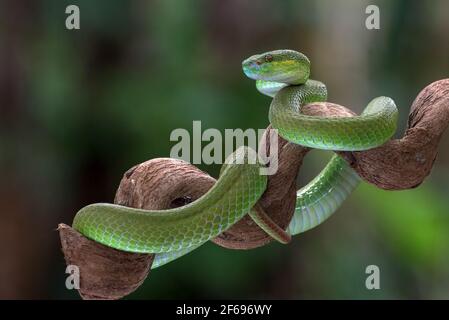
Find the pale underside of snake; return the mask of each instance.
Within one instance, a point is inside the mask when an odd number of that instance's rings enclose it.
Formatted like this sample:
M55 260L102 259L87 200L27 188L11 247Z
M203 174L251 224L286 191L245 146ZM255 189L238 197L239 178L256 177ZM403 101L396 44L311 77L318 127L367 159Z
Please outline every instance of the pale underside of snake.
M228 229L247 214L266 232L279 242L287 243L291 236L304 232L320 224L334 212L358 185L360 178L341 157L335 154L320 174L297 192L296 210L286 231L275 225L256 203L266 189L267 177L260 174L261 165L252 149L243 146L229 156L222 168L219 179L209 191L197 200L182 207L166 210L144 210L104 203L92 204L81 209L74 218L73 227L86 237L103 244L124 251L142 253L155 253L153 269L188 253ZM337 151L354 151L370 149L384 144L395 132L398 111L392 99L385 97L378 97L371 101L360 116L339 118L301 115L301 107L308 103L326 101L327 93L325 85L317 81L309 80L310 62L304 54L290 50L277 50L249 57L242 64L244 73L250 78L256 80L256 87L260 92L273 98L269 112L269 120L280 136L293 143L312 148Z

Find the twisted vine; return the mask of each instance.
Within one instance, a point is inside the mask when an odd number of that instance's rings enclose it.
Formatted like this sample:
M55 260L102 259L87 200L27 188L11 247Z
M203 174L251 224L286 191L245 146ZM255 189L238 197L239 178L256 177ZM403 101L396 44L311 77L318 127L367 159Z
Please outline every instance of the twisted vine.
M400 190L414 188L421 184L430 173L437 154L438 144L449 123L449 79L443 79L430 84L419 93L411 107L407 129L401 139L391 140L380 147L365 151L338 152L350 165L364 181L386 190ZM80 295L85 299L118 299L132 292L144 281L150 270L154 255L123 252L110 248L88 239L67 225L61 223L58 227L62 248L67 264L77 265L80 269ZM214 185L215 179L190 164L175 159L161 158L147 161L132 168L125 173L117 190L114 203L144 209L165 209L178 207L198 199ZM279 168L276 174L269 176L267 188L258 203L274 222L285 229L293 215L296 198L296 179L304 157L310 149L289 142L280 137L278 150ZM212 241L221 246L232 249L251 249L265 245L273 239L256 225L249 217L246 216ZM301 112L307 115L345 117L355 115L352 111L340 105L326 102L305 105ZM265 139L264 147L269 150L269 140ZM272 129L269 125L267 132Z

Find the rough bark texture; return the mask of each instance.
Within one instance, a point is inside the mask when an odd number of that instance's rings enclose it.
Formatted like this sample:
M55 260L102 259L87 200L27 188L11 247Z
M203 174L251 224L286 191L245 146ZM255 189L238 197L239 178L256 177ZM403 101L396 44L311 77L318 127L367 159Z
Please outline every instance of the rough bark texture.
M352 166L364 180L386 190L398 190L414 188L421 184L425 178L429 175L438 152L438 144L442 135L449 123L449 79L444 79L431 84L421 91L411 106L408 123L408 127L402 139L392 140L380 147L366 151L349 153L349 157L352 158Z
M59 224L58 229L61 240L62 249L65 256L67 265L75 265L79 267L80 283L80 288L79 293L83 299L118 299L132 292L140 286L148 274L153 260L153 255L138 254L119 251L90 240L86 238L70 227L64 224Z
M437 153L438 142L449 123L449 78L429 84L416 98L411 108L407 129L403 138L398 140L392 140L380 147L362 152L339 152L364 180L383 189L394 190L413 188L419 185L430 172ZM67 264L79 265L81 275L80 294L83 298L116 299L124 296L135 290L143 281L149 272L153 259L152 255L125 253L99 244L87 239L68 226L60 224L59 229L62 246ZM125 173L116 194L115 203L136 208L149 209L164 209L178 207L197 199L206 192L215 183L215 179L190 164L174 159L161 158L148 161L134 167ZM279 168L276 174L269 177L267 189L258 202L269 216L281 227L286 227L294 212L297 174L308 149L288 142L279 137L278 159ZM233 249L251 249L267 244L272 239L247 216L212 241L221 246ZM355 115L352 111L333 103L324 102L305 105L301 112L310 115L343 117ZM269 140L265 138L265 147L270 150Z

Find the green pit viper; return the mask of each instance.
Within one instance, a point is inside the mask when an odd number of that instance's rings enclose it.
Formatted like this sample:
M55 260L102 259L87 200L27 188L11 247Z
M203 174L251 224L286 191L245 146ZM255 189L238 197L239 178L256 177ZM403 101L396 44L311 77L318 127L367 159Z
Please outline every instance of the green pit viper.
M151 268L156 268L189 252L225 231L247 214L268 234L282 243L288 242L291 236L304 232L320 224L330 216L354 190L360 181L359 177L341 157L334 155L324 169L311 181L297 192L296 209L292 219L286 230L282 230L267 217L256 203L266 189L268 176L260 174L261 165L253 150L247 147L241 147L228 157L214 186L196 201L179 208L164 210L145 210L104 203L92 204L81 209L74 218L73 228L88 238L113 248L130 252L156 254ZM310 61L304 54L291 50L277 50L249 57L242 64L245 75L256 81L256 87L260 92L273 98L269 112L269 120L280 136L293 143L312 148L337 151L354 151L365 150L379 146L389 140L396 130L398 112L393 100L387 97L378 97L371 101L360 116L348 117L320 117L301 114L301 107L309 103L326 101L327 95L326 85L318 81L309 80ZM251 157L257 161L249 161Z

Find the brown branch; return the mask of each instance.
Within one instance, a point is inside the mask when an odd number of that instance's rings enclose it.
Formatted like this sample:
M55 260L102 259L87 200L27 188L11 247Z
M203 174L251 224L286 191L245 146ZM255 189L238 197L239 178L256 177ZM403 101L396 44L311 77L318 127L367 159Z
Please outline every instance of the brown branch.
M352 166L364 180L375 185L380 188L390 190L398 190L414 188L421 184L425 178L429 175L436 157L439 142L442 135L449 123L449 79L444 79L431 84L421 91L413 103L409 114L408 127L402 139L392 140L380 147L366 151L346 154L352 159Z
M362 152L339 152L344 157L364 180L384 189L406 189L418 186L430 172L437 153L437 146L442 134L449 123L449 79L444 79L433 83L425 88L415 100L411 108L407 129L403 138L398 140L392 140L380 147ZM154 256L122 252L99 244L86 238L68 226L62 224L58 227L61 239L62 247L67 264L76 264L80 269L80 295L84 298L107 299L116 299L131 293L143 282L149 271ZM215 179L190 164L179 160L161 158L151 160L135 166L125 173L116 194L115 203L136 208L149 209L166 209L180 206L197 199L206 192L215 183ZM293 214L296 197L296 178L304 157L309 150L279 138L278 158L279 168L276 174L269 177L267 189L258 202L273 221L283 228L287 226ZM248 217L248 215L212 241L221 246L233 249L249 249L259 247L270 242L271 238ZM341 105L325 102L305 105L301 112L310 115L346 117L355 114ZM270 148L269 139L264 139L266 150Z

